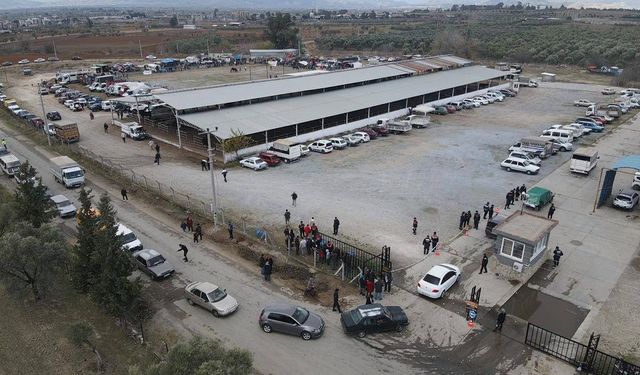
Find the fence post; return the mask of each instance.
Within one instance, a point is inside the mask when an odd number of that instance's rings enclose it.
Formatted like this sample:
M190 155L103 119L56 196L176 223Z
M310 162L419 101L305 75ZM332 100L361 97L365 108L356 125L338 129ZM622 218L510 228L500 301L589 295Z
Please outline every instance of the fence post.
M187 197L188 205L188 209L191 210L191 203L190 196L188 195L184 195Z
M206 206L205 202L201 201L202 208L202 212L203 216L207 216Z
M176 202L175 191L171 186L170 189L172 193L173 201Z
M157 186L158 184L158 189L159 195L162 195L161 186L159 182L159 181L156 180Z
M145 189L148 190L149 190L148 181L146 177L147 176L142 175L143 178L145 183Z

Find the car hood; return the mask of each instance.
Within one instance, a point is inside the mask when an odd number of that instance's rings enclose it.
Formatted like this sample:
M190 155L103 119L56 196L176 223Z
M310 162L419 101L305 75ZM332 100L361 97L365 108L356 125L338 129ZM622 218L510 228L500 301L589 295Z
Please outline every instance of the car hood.
M318 315L314 313L310 312L309 316L303 325L315 329L319 329L324 327L324 320Z
M123 245L123 246L130 250L130 249L134 248L141 247L141 241L138 239L135 240L124 244Z
M73 205L66 205L68 206L59 207L58 209L60 213L61 214L63 215L68 214L74 212L76 212L77 208Z
M392 317L392 320L399 323L408 323L408 319L407 316L400 306L387 306L387 310L391 313Z
M164 262L155 266L150 267L149 270L157 276L161 276L167 273L175 271L171 264L167 261Z
M212 305L218 310L224 312L234 309L238 306L238 303L236 299L227 294L227 296L221 300L216 302L212 302Z

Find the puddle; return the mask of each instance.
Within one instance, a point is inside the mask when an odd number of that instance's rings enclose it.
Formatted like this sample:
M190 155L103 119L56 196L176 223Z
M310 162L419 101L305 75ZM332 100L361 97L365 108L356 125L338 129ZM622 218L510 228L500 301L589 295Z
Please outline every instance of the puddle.
M588 309L581 308L561 299L547 295L537 290L532 289L527 286L522 286L507 302L504 306L508 314L514 315L546 329L566 337L571 338L585 318L589 311Z

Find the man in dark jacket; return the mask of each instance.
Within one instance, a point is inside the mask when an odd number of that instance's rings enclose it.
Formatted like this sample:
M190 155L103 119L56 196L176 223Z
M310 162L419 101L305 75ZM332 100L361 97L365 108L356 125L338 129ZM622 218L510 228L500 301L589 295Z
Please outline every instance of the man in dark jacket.
M495 332L496 330L501 331L501 330L506 319L506 312L504 309L500 309L500 311L497 317L496 324L496 325L493 331Z
M552 203L549 208L547 217L548 219L552 219L555 211L555 205Z
M384 291L388 293L390 293L391 289L391 285L393 280L393 278L392 274L390 270L386 270L383 275L384 285Z
M463 210L460 216L459 225L459 230L462 230L464 226L466 217L466 214Z
M490 220L494 215L494 205L491 205L489 209L489 216L488 216Z
M483 219L487 219L487 216L489 212L490 204L488 201L483 207Z
M480 219L481 218L479 213L476 209L474 216L473 217L474 225L474 229L478 230Z
M339 228L340 222L337 217L334 218L333 227L333 234L336 235L338 234L338 230Z
M339 302L339 288L337 288L334 290L333 299L333 311L336 311L336 308L338 312L341 313L341 308Z
M483 256L481 266L480 274L482 274L484 270L484 273L488 273L487 268L488 262L488 258L486 254L486 252Z
M188 248L183 244L179 244L179 250L178 248L177 252L183 251L183 255L184 259L182 259L186 262L188 262L187 254L188 252Z
M429 252L431 245L431 239L428 234L423 240L422 242L423 246L423 255L425 255Z
M557 245L553 252L553 259L554 267L559 265L560 258L564 255L562 251L560 249Z

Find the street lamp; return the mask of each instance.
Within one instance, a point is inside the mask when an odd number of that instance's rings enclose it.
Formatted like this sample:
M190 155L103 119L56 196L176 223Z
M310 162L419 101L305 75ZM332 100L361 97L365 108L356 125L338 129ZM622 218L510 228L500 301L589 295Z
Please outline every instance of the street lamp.
M51 146L50 134L49 133L48 125L46 122L47 118L43 100L43 96L41 92L41 84L42 83L38 82L38 93L40 97L42 111L43 113L43 118L44 124L43 128L47 137L49 147L50 146Z

